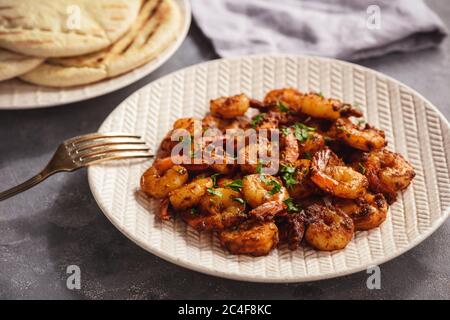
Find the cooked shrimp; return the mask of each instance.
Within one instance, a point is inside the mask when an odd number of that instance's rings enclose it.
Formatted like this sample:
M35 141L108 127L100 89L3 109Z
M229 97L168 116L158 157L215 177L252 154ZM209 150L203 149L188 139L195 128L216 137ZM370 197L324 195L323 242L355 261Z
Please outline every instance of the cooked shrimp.
M372 191L376 193L383 193L390 203L396 199L397 192L407 188L415 176L415 172L410 163L399 154L384 149L379 151L369 153L364 156L362 161L358 164L362 169L367 177L369 182L369 186Z
M280 159L282 163L287 164L293 164L299 158L300 154L299 148L299 144L297 139L293 128L287 128L286 130L282 130L282 134L280 136L280 142L281 150Z
M212 114L220 117L226 119L231 119L235 118L239 116L243 116L247 111L250 105L250 101L248 97L244 94L240 94L230 97L223 97L216 99L210 101L210 110Z
M182 218L190 225L199 231L216 231L236 225L246 219L247 215L245 211L245 202L243 201L239 192L230 189L222 188L217 188L212 190L213 194L207 192L202 198L201 198L197 213L196 210L182 213Z
M286 166L282 167L281 171L281 175L288 189L290 196L295 199L300 200L305 198L317 192L317 188L315 184L310 180L310 171L311 161L307 159L301 159L297 160L293 166Z
M313 156L317 151L322 150L325 145L325 141L324 137L320 134L316 132L309 132L309 134L308 138L301 142L299 142L299 149L300 157L303 158L309 156Z
M315 118L318 118L331 120L335 120L343 116L348 116L350 115L358 117L362 116L362 113L356 108L335 99L330 99L324 98L321 94L311 93L304 94L292 88L288 88L286 89L279 89L270 91L266 96L264 100L264 105L274 105L280 101L282 101L291 111L300 112Z
M230 177L224 176L226 177L220 177L217 181L217 186L223 188L224 188L232 183L236 179L234 179Z
M305 234L305 238L310 245L319 250L326 251L330 251L342 249L351 241L354 233L354 225L352 219L339 209L334 209L324 205L314 204L307 208L306 213L310 218Z
M179 188L185 184L189 180L188 171L183 167L178 165L174 165L167 169L163 170L158 170L157 167L153 166L146 170L142 176L140 181L141 189L148 195L154 198L162 198L167 197L170 192Z
M244 254L254 256L261 256L266 255L278 244L278 229L274 222L266 222L249 220L236 227L220 232L219 237L221 245L233 254Z
M239 160L241 161L240 168L242 172L250 174L259 172L259 168L269 170L276 166L277 168L279 163L274 163L273 161L279 162L279 159L277 150L276 145L269 141L264 141L247 145L240 150L239 151ZM260 159L271 159L266 161Z
M385 135L383 131L375 128L367 124L363 127L357 125L353 123L347 118L339 118L335 123L331 130L335 132L335 137L341 140L348 145L354 148L364 151L371 151L380 149L386 146L387 143L385 139Z
M254 217L260 220L272 220L275 215L284 210L285 210L285 206L282 202L278 201L270 201L265 203L264 203L249 212L250 216Z
M202 125L204 129L216 128L224 132L225 130L232 129L245 129L249 126L250 122L249 118L245 116L236 117L235 119L224 119L219 117L212 114L207 114L202 120Z
M354 200L344 199L335 199L334 204L337 208L341 210L351 217L355 226L355 230L369 230L377 227L383 223L387 216L388 205L386 200L382 194L378 194L374 195L367 192L363 197L364 198Z
M277 89L269 91L266 95L264 99L263 105L267 106L276 107L279 102L281 102L291 111L296 111L296 112L300 111L301 103L301 98L303 94L297 90L292 88L286 88L284 89Z
M169 199L172 206L175 210L184 210L195 206L199 204L202 196L206 194L208 188L213 188L213 183L212 179L208 177L209 178L200 178L193 181L169 193Z
M287 211L283 211L283 212L276 215L275 220L277 226L279 230L279 234L280 242L288 244L289 249L294 250L299 247L304 236L305 228L305 218L304 213L288 213Z
M320 188L326 192L341 198L355 199L363 195L366 191L368 184L367 178L363 175L351 168L344 166L344 163L329 149L323 149L315 154L311 166L311 180Z
M273 129L277 129L280 122L281 117L280 113L269 111L271 112L265 113L261 113L252 118L252 126L258 130L264 129L268 130Z
M255 174L244 176L242 183L242 191L244 198L249 204L253 209L267 202L271 201L275 201L281 203L285 200L289 198L289 194L286 188L282 184L281 179L269 175Z
M294 163L297 158L311 157L316 152L325 146L325 139L319 132L315 132L316 128L310 127L302 123L295 123L293 126L282 129L280 138L282 154L281 152L281 160L287 163Z
M350 116L361 117L362 113L357 109L349 104L343 103L339 100L327 98L323 97L321 94L313 93L301 95L299 99L300 109L299 111L312 117L331 120L335 120L343 116Z

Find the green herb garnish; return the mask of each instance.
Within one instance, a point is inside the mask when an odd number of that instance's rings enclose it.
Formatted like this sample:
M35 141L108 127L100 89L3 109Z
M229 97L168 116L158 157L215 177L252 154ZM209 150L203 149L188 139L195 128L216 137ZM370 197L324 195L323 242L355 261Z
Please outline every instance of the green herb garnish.
M290 128L286 127L282 127L281 129L281 133L285 136L288 136L291 132Z
M251 124L254 129L262 120L263 122L264 116L265 118L266 113L261 113L257 115L252 119Z
M296 138L299 142L303 142L307 140L309 138L310 134L310 132L312 132L316 130L315 128L307 126L301 123L297 123L293 125L294 129L294 134Z
M280 111L281 112L286 113L290 111L289 107L284 104L281 100L278 100L277 102L277 106Z
M198 209L194 207L192 209L191 207L190 214L193 215L197 214Z
M260 160L259 159L257 165L256 169L256 173L261 174L262 174L263 168L263 166L264 162Z
M214 173L216 174L211 175L211 178L213 182L213 187L216 188L218 187L217 182L217 178L222 174L218 173Z
M212 195L216 196L220 198L224 197L223 196L221 192L213 188L208 188L207 191L209 193Z
M366 169L364 165L360 163L358 163L358 169L360 173L364 175L366 173Z
M294 203L292 198L289 198L282 202L287 205L287 211L290 213L299 212L301 210L299 206Z
M231 183L226 186L226 188L229 188L235 191L239 192L241 190L242 186L243 186L242 181L241 179L236 179L238 180L235 180Z
M298 183L296 179L294 178L295 170L296 170L295 167L290 166L282 165L280 172L281 172L281 176L286 185L287 188L289 188L293 185L297 184Z
M267 183L266 184L270 186L273 186L271 190L269 192L270 195L273 195L279 192L280 192L282 186L276 180L272 179Z
M237 197L238 198L233 198L233 201L237 202L241 204L245 204L246 203L244 199Z

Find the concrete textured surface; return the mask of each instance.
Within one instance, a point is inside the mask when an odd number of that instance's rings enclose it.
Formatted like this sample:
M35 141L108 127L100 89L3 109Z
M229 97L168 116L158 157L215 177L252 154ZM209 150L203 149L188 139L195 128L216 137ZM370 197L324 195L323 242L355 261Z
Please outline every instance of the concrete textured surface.
M0 204L0 298L7 299L285 299L450 299L450 220L425 241L405 254L381 266L382 279L380 290L368 290L366 286L367 273L363 272L341 278L302 284L259 284L234 281L212 277L178 267L146 252L127 239L104 217L90 193L85 169L71 174L57 175L27 192ZM0 111L0 191L27 179L45 165L57 145L64 139L96 130L107 115L123 100L137 89L154 80L177 69L217 57L208 41L194 24L186 40L178 52L163 66L146 78L126 88L102 97L61 107L38 110ZM394 54L380 58L361 61L359 63L387 74L405 83L424 95L440 109L446 118L450 119L450 43L448 39L439 49L405 54ZM78 265L81 269L81 290L69 290L66 286L68 265ZM450 8L446 0L427 1L450 27Z

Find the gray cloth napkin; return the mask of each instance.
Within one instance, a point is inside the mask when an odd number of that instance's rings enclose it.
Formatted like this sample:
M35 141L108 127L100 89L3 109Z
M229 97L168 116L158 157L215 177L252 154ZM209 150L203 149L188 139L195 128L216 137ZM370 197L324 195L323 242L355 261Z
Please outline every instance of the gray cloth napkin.
M262 53L300 53L332 57L350 60L379 56L387 53L400 51L405 52L429 48L439 45L447 34L447 29L435 13L429 9L422 0L217 0L191 0L195 19L204 34L211 39L217 53L224 57Z

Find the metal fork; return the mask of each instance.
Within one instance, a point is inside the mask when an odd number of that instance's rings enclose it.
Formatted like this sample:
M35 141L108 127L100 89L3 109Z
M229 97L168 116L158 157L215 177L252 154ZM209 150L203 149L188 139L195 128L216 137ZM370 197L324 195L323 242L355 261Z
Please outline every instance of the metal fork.
M60 144L52 158L45 168L35 176L19 185L0 193L0 202L32 187L54 174L60 172L71 172L84 167L106 161L119 159L142 158L147 158L154 157L140 136L123 133L94 133L80 136L69 139Z

